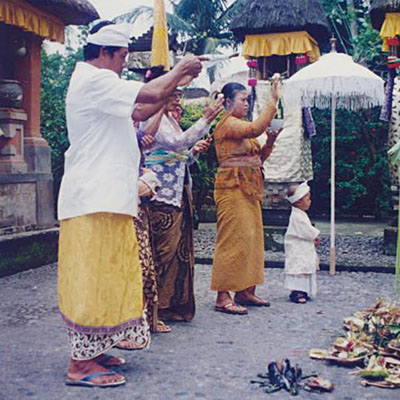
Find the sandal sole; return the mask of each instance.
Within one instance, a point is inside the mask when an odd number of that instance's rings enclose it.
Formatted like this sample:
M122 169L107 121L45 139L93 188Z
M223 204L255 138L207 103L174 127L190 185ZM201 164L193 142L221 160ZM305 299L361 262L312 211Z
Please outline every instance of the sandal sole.
M115 382L104 384L99 384L83 381L66 380L65 383L66 385L71 386L91 387L96 387L103 388L120 386L125 384L126 380L124 379L123 381Z
M246 311L239 312L237 311L230 310L226 307L222 306L215 306L214 309L217 312L226 313L224 314L239 315L247 315L248 313L247 309Z

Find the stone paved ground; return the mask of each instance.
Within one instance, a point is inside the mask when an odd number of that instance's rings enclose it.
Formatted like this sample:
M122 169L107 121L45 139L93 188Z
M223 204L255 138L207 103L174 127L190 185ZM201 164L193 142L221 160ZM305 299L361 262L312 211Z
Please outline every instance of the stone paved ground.
M368 267L374 266L391 267L395 267L395 256L384 255L384 240L382 235L380 236L368 233L360 235L354 234L354 228L351 232L351 225L347 224L341 227L341 234L336 237L336 249L337 265L363 266ZM215 249L216 237L216 228L210 224L203 224L202 228L196 231L194 235L194 241L197 257L206 258L212 258ZM317 250L321 263L329 264L330 244L330 239L328 234L321 234L321 243ZM265 260L274 261L284 262L284 251L265 251ZM350 234L344 234L347 225ZM277 240L283 241L283 236Z
M272 301L271 309L252 309L248 316L229 316L213 311L214 294L209 291L210 267L201 265L196 266L196 282L197 315L192 323L174 324L172 333L154 336L150 350L139 352L124 353L116 350L114 354L124 354L130 364L121 368L128 381L124 387L112 389L100 389L69 387L64 385L68 351L64 326L57 312L56 281L56 267L52 265L0 279L0 352L2 361L0 365L0 399L9 400L33 399L50 400L62 399L99 400L113 398L119 400L179 400L196 399L223 400L259 400L263 399L284 400L292 398L284 392L268 395L248 382L263 370L267 360L287 357L301 365L306 373L316 371L337 385L334 394L314 395L304 392L297 399L355 400L368 399L373 400L400 399L400 390L394 391L360 387L356 378L348 375L348 370L308 359L308 350L313 347L328 348L336 335L341 334L341 320L355 311L372 304L379 295L388 295L396 299L393 283L395 276L386 274L341 273L334 277L322 273L319 278L320 297L305 306L290 304L283 288L283 275L281 270L266 270L267 282L258 292Z

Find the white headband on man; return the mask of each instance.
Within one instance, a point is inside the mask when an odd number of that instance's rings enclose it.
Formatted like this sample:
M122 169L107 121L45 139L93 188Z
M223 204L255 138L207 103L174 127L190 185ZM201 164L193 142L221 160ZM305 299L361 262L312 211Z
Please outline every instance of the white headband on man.
M112 24L102 27L100 30L93 34L90 34L87 39L87 43L90 43L96 45L103 46L128 47L132 30L132 25L128 24Z
M310 191L310 187L309 187L307 182L303 182L303 183L299 185L292 196L287 196L286 199L292 204L296 203L296 202L302 198Z

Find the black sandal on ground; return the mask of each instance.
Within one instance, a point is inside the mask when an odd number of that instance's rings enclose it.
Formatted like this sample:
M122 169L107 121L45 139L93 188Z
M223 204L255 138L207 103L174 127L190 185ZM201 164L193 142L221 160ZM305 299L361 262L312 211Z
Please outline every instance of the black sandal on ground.
M292 291L289 297L292 302L299 304L303 304L307 303L308 299L308 297L307 293L300 291Z

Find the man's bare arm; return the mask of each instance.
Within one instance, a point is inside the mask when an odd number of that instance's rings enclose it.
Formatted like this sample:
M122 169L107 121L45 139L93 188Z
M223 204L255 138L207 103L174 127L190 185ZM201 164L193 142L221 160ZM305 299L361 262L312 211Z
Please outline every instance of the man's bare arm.
M187 55L168 73L145 84L141 89L136 99L136 103L157 103L173 94L173 93L184 77L189 76L193 78L197 77L201 73L202 67L200 59L192 55Z
M163 99L163 100L153 104L137 104L136 108L132 114L132 118L136 121L145 121L147 120L159 111L165 104L167 99Z

